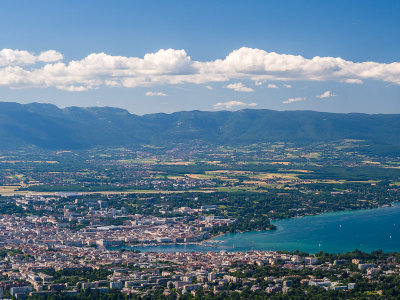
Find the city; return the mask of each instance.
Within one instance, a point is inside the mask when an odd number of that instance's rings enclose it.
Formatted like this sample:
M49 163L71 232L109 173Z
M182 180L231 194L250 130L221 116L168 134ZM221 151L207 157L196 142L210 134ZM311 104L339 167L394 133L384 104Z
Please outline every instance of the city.
M0 8L0 299L53 300L321 300L400 300L400 38L400 0L284 0L201 0L135 0L1 0Z

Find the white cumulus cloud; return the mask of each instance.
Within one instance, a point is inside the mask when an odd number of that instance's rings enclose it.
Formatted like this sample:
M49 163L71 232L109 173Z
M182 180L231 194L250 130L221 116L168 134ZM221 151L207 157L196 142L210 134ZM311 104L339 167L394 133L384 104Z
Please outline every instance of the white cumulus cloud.
M260 49L243 47L229 53L226 57L208 61L200 61L192 60L185 50L167 49L162 49L154 53L147 53L143 57L115 56L104 53L93 53L79 60L63 61L63 55L55 50L48 50L37 54L24 50L0 49L0 86L12 88L45 88L50 87L70 91L81 91L100 88L104 86L111 87L148 87L181 84L185 83L200 84L207 84L219 82L240 81L225 86L238 91L252 93L253 89L239 82L249 80L254 81L256 86L268 81L334 81L355 84L361 84L365 80L376 80L400 85L400 62L384 63L370 61L364 62L353 62L337 57L317 57L307 58L300 55L292 55L270 52ZM291 88L289 84L283 84L287 88Z
M63 55L60 53L54 50L50 50L42 52L41 52L39 56L37 57L38 61L45 62L54 62L59 61L63 59Z
M290 88L293 87L289 84L284 84L283 86L286 88Z
M282 102L282 103L287 104L289 104L294 102L303 101L307 99L304 97L297 97L295 98L289 98L289 99Z
M149 96L161 96L165 97L168 95L162 92L155 92L149 91L144 95Z
M322 98L327 98L335 96L337 95L335 95L330 91L326 91L320 95L315 96L318 98L324 99Z
M346 79L342 80L342 82L356 84L363 84L363 81L359 79L351 78L350 79Z
M268 86L267 87L271 89L278 89L278 86L274 84L268 84Z
M226 88L236 90L234 91L247 92L253 92L254 90L252 88L248 87L246 87L243 83L239 82L238 83L234 83L230 84L227 85Z
M38 55L35 55L25 50L2 49L0 52L0 67L4 67L21 66L30 65L34 64L38 62L55 62L63 59L63 55L55 50L50 50L42 52Z
M229 101L227 102L219 102L215 104L214 104L213 108L216 109L228 109L244 107L252 107L257 106L257 103L246 103L239 101Z

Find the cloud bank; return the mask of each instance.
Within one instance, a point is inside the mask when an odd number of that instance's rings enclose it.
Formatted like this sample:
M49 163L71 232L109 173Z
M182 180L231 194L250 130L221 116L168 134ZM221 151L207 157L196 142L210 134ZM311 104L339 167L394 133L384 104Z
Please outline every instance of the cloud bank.
M165 97L168 96L168 95L162 92L155 92L149 91L144 95L149 96L161 96Z
M257 103L246 103L239 101L229 101L227 102L219 102L215 104L214 104L213 108L216 109L228 109L244 107L252 107L257 106Z
M226 88L236 90L234 91L247 92L253 92L254 90L252 88L246 87L243 83L239 82L240 83L235 83L227 85Z
M289 98L289 99L282 102L282 103L287 104L289 104L294 102L303 101L307 99L304 97L297 97L295 98Z
M317 95L316 97L321 99L328 98L336 96L335 94L334 94L330 91L326 91L320 95Z
M35 54L25 50L4 49L0 51L0 86L12 88L23 88L34 87L41 88L54 87L58 89L70 91L81 91L103 87L147 87L187 83L202 84L243 80L253 80L256 85L269 80L276 81L292 81L299 80L322 81L334 81L350 83L361 83L365 80L369 79L382 81L400 85L400 62L387 63L367 62L356 62L348 61L338 57L318 57L308 58L298 55L282 54L244 47L233 51L224 58L211 61L200 61L192 60L185 50L162 49L154 53L149 53L141 57L114 56L103 53L93 53L82 59L64 62L62 54L54 50L50 50ZM251 92L252 88L244 86L241 82L228 84L235 90Z

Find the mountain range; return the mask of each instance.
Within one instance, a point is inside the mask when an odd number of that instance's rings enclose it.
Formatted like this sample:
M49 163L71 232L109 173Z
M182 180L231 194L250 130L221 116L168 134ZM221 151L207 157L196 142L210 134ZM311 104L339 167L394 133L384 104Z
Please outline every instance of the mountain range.
M195 142L228 145L250 144L266 142L290 142L296 144L320 143L350 139L364 140L371 145L392 151L400 151L400 114L392 114L330 113L310 111L277 111L261 109L247 109L236 111L183 111L170 114L158 113L139 116L122 109L109 107L69 107L61 109L54 105L37 103L23 104L8 102L0 102L0 149L14 149L27 146L35 146L45 149L85 149L97 146L119 146L149 144L156 145L169 145L175 143L191 143Z

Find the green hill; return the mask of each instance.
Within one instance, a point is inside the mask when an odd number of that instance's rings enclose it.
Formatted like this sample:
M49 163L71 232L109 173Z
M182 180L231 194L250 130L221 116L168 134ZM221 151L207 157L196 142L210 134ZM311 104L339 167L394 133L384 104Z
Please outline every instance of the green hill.
M88 108L72 107L61 109L53 105L36 103L23 105L3 102L0 106L0 149L13 149L18 147L32 145L46 149L81 149L103 145L116 146L145 144L166 145L173 143L190 143L197 142L229 145L265 142L291 142L299 145L317 142L326 142L347 139L362 139L377 148L400 151L400 114L387 115L373 115L353 113L342 114L307 111L242 110L233 112L225 111L212 112L202 111L186 111L169 114L150 114L142 116L131 114L126 110L108 107L101 108L97 107Z

